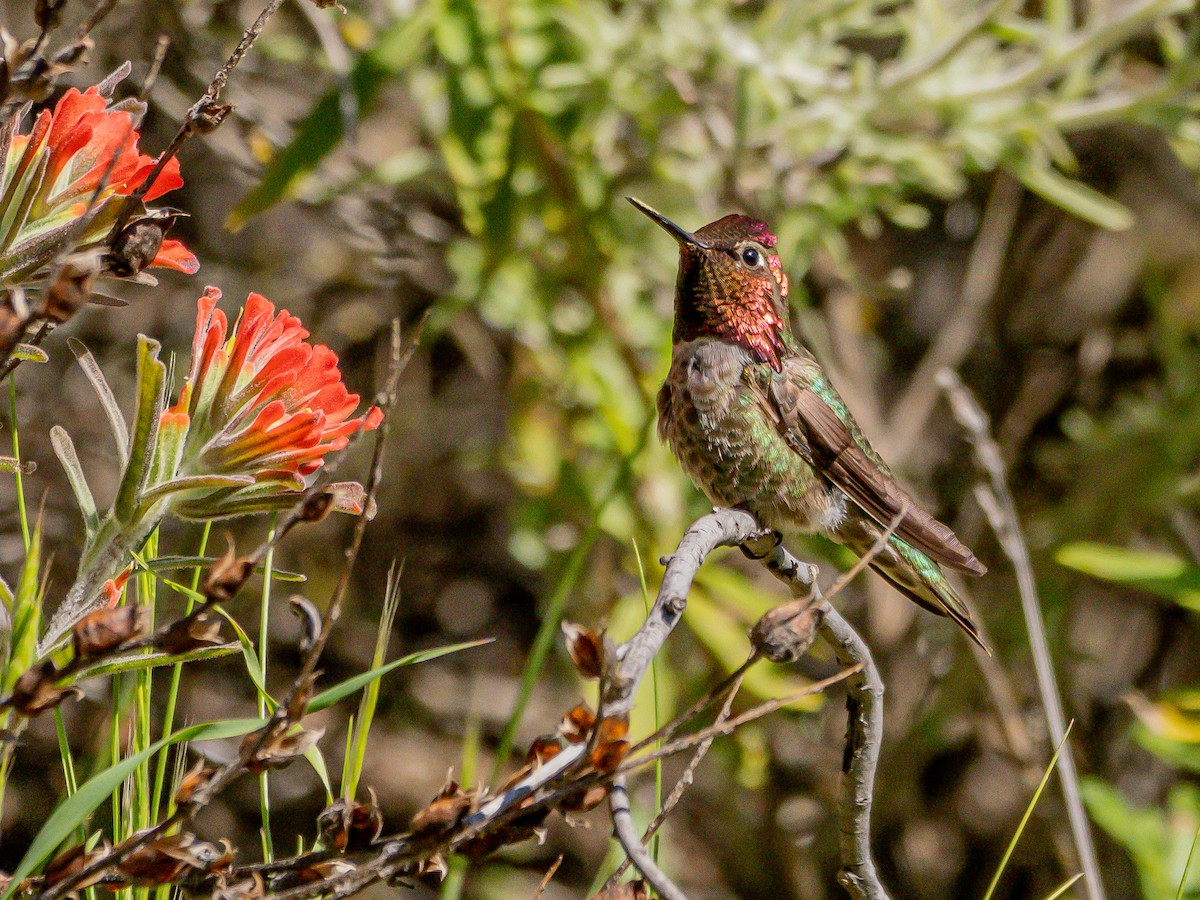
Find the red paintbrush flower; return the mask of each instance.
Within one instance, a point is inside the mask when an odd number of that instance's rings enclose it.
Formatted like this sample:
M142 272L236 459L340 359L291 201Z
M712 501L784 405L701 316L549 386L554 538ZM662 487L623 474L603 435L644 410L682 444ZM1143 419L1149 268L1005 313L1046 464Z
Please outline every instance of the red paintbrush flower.
M181 494L171 505L178 514L194 517L235 514L289 506L330 453L344 448L353 432L377 428L383 414L375 406L356 416L360 398L343 385L336 355L326 346L307 342L308 333L299 319L255 293L250 294L231 337L225 313L215 307L221 291L209 286L200 300L189 375L175 406L165 412L163 419L187 417L187 430L177 476L250 476L254 482L243 487ZM346 505L355 507L356 495Z
M0 280L13 284L33 279L65 251L101 248L124 200L144 183L157 161L139 152L135 116L143 107L137 100L112 104L112 91L129 70L128 63L101 84L82 91L71 87L51 110L41 111L27 134L19 133L20 115L0 130L0 222ZM147 253L141 265L162 266L193 274L199 267L196 258L176 240L162 240L160 247ZM177 159L168 162L143 199L148 203L183 184Z

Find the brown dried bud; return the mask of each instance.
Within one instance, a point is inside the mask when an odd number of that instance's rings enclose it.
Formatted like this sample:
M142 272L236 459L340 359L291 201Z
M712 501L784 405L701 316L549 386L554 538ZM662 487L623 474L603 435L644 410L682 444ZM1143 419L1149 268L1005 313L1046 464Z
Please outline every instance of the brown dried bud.
M567 712L559 725L558 734L570 743L581 743L587 740L596 722L595 714L584 704L579 704Z
M500 847L526 840L530 838L544 836L544 831L541 827L551 811L547 806L525 812L505 825L467 841L458 848L461 853L473 861L477 861Z
M304 632L298 644L298 648L301 655L306 655L316 642L321 632L323 623L321 614L314 604L302 595L297 594L290 597L288 601L291 610L301 622L304 628Z
M95 44L90 37L84 37L61 48L53 54L51 69L57 72L67 71L85 61L85 57Z
M191 130L201 134L206 134L210 133L220 126L224 120L235 107L230 104L221 104L204 97L189 113L188 124Z
M254 563L250 558L237 556L232 539L227 536L228 546L227 552L213 563L205 577L203 585L204 596L211 602L224 603L234 598L252 572Z
M589 679L597 679L602 676L606 657L604 642L602 636L577 624L564 621L561 626L566 639L567 650L575 667L582 677Z
M235 857L235 852L228 840L223 840L220 846L198 840L190 832L161 837L135 850L117 866L117 870L127 882L144 885L161 885L200 873L208 873L226 870L230 867Z
M547 736L542 736L535 739L526 756L526 764L540 766L556 756L562 751L562 747L556 738Z
M641 880L636 880L617 884L593 896L590 900L648 900L649 896L647 887L645 882Z
M464 792L453 779L449 779L439 793L427 807L414 815L410 823L410 830L414 836L426 836L447 831L457 826L472 808L475 798L474 792Z
M58 27L61 21L62 9L66 4L66 0L37 0L34 10L34 20L38 27L44 31L49 31Z
M10 705L22 715L32 717L58 705L68 698L82 696L82 691L77 687L59 688L54 684L58 673L52 661L46 660L22 674L16 683L9 701Z
M560 807L564 812L587 812L599 806L608 795L608 788L604 785L592 785L567 795L561 802Z
M177 806L184 806L190 803L197 794L206 788L219 771L217 768L208 766L201 760L183 776L175 792L174 798Z
M102 842L90 851L86 851L84 845L77 845L64 851L54 858L45 868L42 879L42 889L50 888L66 879L74 876L109 852L111 846L106 842ZM84 879L74 887L77 891L98 883L104 876L105 871L101 870Z
M339 798L318 816L318 829L324 846L340 851L358 852L368 849L382 831L383 818L372 791L372 803L364 803Z
M771 609L757 621L750 632L750 641L755 652L776 663L791 663L801 658L813 645L824 614L824 604L815 603L809 598L801 598Z
M247 764L248 770L258 775L264 771L283 768L290 764L314 746L324 734L324 729L310 729L298 728L291 731L280 733L267 740L250 759ZM244 739L242 745L244 751L258 739L259 733L254 731Z
M265 887L262 875L254 873L248 878L217 889L212 893L212 900L257 900L265 895Z
M45 295L42 316L49 321L61 324L76 314L87 302L90 297L94 280L100 270L100 258L98 253L90 251L74 254L66 258L53 273Z
M318 491L310 495L304 502L299 513L299 521L310 524L320 522L333 510L336 497L334 492L326 489Z
M137 603L114 608L100 608L86 615L76 623L73 629L73 637L76 656L83 659L104 656L116 650L125 644L143 636L149 632L150 616L149 609Z
M221 622L210 614L201 612L178 620L155 638L155 645L164 652L173 655L181 655L195 650L223 645L224 641L220 636Z
M597 725L597 739L588 759L592 767L602 773L612 773L621 763L630 749L630 744L626 738L629 728L628 715L617 717L608 717L601 719Z
M173 218L161 218L153 216L144 216L130 222L115 237L105 258L106 270L117 277L130 277L138 274L152 262L159 252Z

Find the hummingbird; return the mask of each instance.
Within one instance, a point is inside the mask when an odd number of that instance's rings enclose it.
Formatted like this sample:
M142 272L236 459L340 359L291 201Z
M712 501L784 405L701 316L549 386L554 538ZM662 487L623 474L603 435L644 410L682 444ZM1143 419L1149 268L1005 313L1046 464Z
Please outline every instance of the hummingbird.
M821 533L864 557L899 516L898 524L870 566L899 591L929 611L953 619L982 649L988 650L968 609L944 575L943 568L979 576L987 570L951 529L918 506L870 444L814 356L793 336L788 307L788 280L767 223L732 213L691 233L635 198L626 199L672 236L679 245L671 366L657 398L658 432L689 477L716 506L747 509L766 527L780 533Z

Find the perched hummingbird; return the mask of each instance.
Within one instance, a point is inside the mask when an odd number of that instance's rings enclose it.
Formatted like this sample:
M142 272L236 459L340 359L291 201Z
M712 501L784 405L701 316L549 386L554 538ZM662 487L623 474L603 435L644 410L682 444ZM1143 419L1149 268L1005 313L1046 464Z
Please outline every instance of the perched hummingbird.
M918 507L870 445L812 354L792 335L787 301L788 283L768 225L743 215L731 214L690 233L633 197L630 202L675 238L679 246L671 367L657 398L658 432L688 475L716 506L746 508L765 526L779 532L821 532L863 557L907 505L906 513L871 567L912 600L934 613L952 618L979 645L987 650L965 605L945 578L942 567L981 576L987 570L949 528Z

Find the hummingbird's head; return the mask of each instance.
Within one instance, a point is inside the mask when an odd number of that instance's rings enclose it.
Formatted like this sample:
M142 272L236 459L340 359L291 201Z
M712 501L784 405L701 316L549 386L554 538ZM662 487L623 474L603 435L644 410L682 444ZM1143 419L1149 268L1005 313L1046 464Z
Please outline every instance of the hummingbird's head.
M740 214L730 214L690 233L640 201L628 197L631 203L675 238L679 246L680 262L676 288L674 342L684 342L703 337L715 337L741 344L761 362L769 363L778 371L781 367L780 357L789 328L787 299L788 281L775 248L776 239L765 223Z

